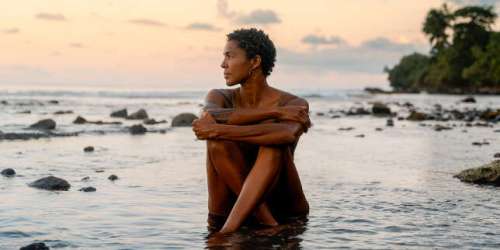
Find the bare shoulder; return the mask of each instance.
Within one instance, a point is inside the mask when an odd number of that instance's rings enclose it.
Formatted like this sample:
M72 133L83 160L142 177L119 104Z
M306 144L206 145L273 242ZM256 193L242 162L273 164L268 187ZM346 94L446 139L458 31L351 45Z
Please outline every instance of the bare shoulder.
M280 92L282 103L281 101L282 105L287 106L304 106L308 107L309 106L307 101L305 99L291 93L282 90L276 89Z
M211 89L207 94L205 98L205 108L217 108L215 107L223 108L229 106L232 101L232 96L234 92L234 89Z

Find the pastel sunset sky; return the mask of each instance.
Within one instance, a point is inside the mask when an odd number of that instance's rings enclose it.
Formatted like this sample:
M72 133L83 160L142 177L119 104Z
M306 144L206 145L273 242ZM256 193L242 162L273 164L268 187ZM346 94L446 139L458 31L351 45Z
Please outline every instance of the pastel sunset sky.
M408 1L404 0L272 0L233 1L229 0L185 0L181 1L151 0L134 1L130 0L17 0L0 2L2 8L0 27L0 87L11 86L40 86L131 88L163 88L170 89L223 87L224 83L220 66L226 34L237 28L248 27L258 27L268 33L276 45L278 54L277 63L269 82L279 87L302 88L311 86L337 88L361 88L368 85L384 87L388 85L383 67L394 65L403 55L415 52L427 53L429 49L427 39L420 30L428 9L442 6L443 0ZM486 0L457 0L446 2L453 8L464 4L488 4L496 6L497 14L500 7L500 1ZM499 29L498 21L494 30Z

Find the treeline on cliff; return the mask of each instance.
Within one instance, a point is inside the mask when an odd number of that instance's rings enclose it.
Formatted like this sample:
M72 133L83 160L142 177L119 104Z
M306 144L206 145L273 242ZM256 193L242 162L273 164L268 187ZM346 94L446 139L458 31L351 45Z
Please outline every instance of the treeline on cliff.
M398 64L391 68L386 67L384 71L388 73L388 78L393 89L398 92L414 92L425 91L433 93L455 93L459 94L468 93L500 94L500 32L493 31L492 27L497 17L492 6L467 6L452 11L445 3L440 9L431 9L427 15L422 30L430 41L431 49L429 55L414 53L403 57Z

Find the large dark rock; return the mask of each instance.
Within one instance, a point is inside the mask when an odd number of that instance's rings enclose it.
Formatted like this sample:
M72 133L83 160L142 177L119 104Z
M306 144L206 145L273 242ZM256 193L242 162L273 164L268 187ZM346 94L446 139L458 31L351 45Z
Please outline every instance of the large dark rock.
M389 116L391 115L391 111L389 107L383 103L377 102L373 104L372 108L372 112L374 115L381 116Z
M31 187L48 190L57 190L66 191L72 186L65 180L57 177L51 176L47 176L29 184L30 188Z
M149 118L147 112L143 109L138 110L138 111L131 114L126 117L126 119L137 120L141 120Z
M2 170L0 173L2 175L8 177L12 177L16 175L16 174L15 170L11 168L9 168Z
M191 126L193 121L198 118L197 116L191 113L181 113L174 117L172 121L172 127L182 127Z
M456 178L464 182L486 185L500 186L500 160L497 160L482 166L478 168L474 168L465 170L454 176Z
M30 125L30 128L36 129L47 130L51 130L55 129L56 126L56 122L54 120L50 119L43 119L34 124Z
M134 135L143 134L144 134L148 131L147 130L144 126L140 124L135 124L137 125L133 125L129 128L129 132Z
M112 117L123 118L127 118L128 114L127 109L123 109L115 111L114 111L109 115Z
M49 247L44 244L46 243L33 243L31 244L20 248L20 250L47 250L51 249Z

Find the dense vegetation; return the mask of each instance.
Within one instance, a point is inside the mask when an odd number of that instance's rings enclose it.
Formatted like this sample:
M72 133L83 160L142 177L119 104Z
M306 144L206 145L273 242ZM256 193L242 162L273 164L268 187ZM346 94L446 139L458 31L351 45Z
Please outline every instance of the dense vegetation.
M432 48L428 56L418 53L404 56L399 63L392 68L385 68L391 85L395 91L404 92L417 92L422 90L435 93L495 93L500 94L500 32L492 31L492 26L495 22L497 15L494 11L492 6L468 6L452 11L445 4L439 9L431 9L427 15L422 30L429 39Z

